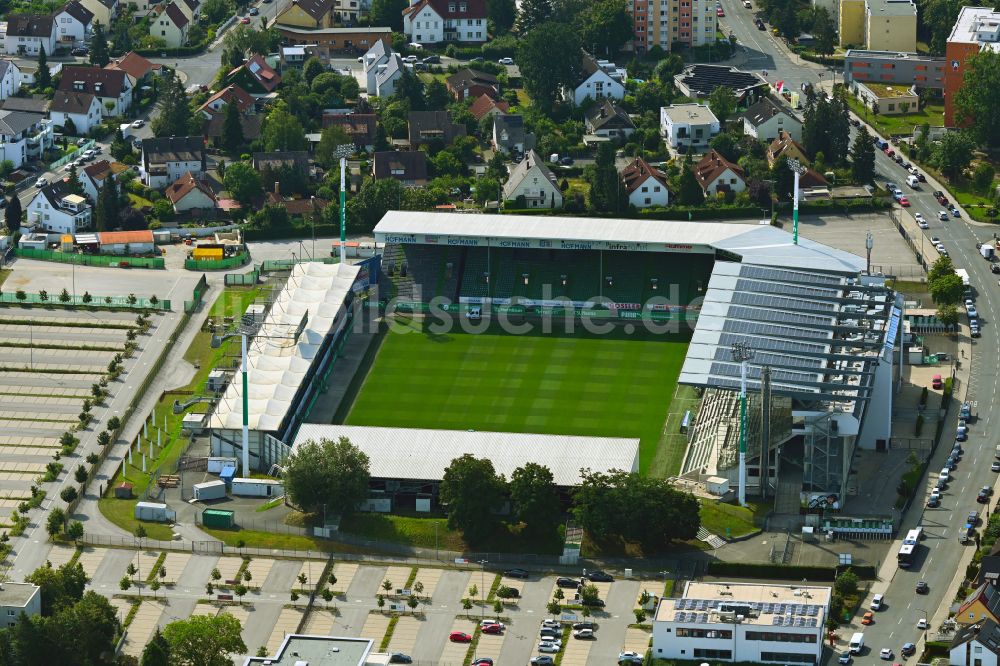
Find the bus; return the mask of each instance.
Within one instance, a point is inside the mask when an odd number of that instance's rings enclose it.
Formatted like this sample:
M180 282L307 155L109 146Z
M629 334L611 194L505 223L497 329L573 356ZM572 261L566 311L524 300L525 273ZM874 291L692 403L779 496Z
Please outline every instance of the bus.
M923 529L918 527L907 532L899 551L897 558L899 567L904 568L910 567L913 563L919 543L922 538Z

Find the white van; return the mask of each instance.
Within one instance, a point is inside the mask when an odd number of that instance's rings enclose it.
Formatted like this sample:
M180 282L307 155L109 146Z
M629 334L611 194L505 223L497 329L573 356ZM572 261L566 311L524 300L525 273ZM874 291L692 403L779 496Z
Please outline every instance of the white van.
M1000 445L997 445L995 451L995 458L1000 459Z
M880 611L882 608L884 600L884 594L876 594L873 598L870 606L870 610L875 611Z
M849 649L852 654L860 654L864 646L864 637L863 633L859 632L854 634L853 634L849 643Z
M939 474L939 478L944 479L945 481L949 480L950 476L950 472L948 468L946 467L942 468Z
M909 187L913 189L919 189L919 179L915 175L911 175L907 177L906 181Z

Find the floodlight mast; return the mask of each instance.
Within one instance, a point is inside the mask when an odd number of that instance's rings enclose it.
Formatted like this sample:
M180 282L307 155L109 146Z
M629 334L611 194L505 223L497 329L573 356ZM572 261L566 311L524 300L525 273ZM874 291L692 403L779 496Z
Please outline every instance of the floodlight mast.
M741 376L740 405L739 467L738 488L738 501L741 506L746 506L746 479L747 475L746 464L747 436L747 375L748 363L753 357L753 352L745 342L735 342L731 350L734 361L740 363Z
M807 170L798 160L790 159L787 161L789 169L793 171L794 177L793 200L793 244L798 244L798 221L799 199L799 188L800 176Z
M340 159L340 190L339 195L340 209L339 213L340 231L340 243L339 260L341 264L346 263L346 182L347 158L353 153L355 148L353 144L344 144L338 146L335 153Z

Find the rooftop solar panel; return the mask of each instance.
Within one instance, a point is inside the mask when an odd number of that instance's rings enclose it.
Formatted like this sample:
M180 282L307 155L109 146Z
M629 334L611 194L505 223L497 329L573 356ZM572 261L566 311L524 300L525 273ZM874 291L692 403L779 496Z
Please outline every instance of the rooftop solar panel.
M778 281L826 284L840 287L841 283L841 278L823 274L772 268L754 265L741 265L740 276Z
M806 299L742 291L733 293L732 302L738 304L755 306L774 307L791 310L814 311L818 310L832 313L836 311L836 304L828 301Z

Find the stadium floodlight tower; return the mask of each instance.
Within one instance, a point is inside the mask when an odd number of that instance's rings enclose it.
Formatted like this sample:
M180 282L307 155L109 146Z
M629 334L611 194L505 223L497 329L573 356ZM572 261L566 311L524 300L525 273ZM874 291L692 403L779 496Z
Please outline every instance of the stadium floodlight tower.
M787 163L790 170L792 170L794 175L793 200L793 244L798 244L798 221L799 199L800 194L799 189L800 176L805 173L806 169L798 160L793 159L789 159Z
M746 465L747 435L747 375L748 363L753 357L753 352L746 342L735 342L732 347L732 354L734 361L740 363L741 376L740 393L740 420L739 443L738 499L740 506L746 506L746 478L747 474Z
M347 159L354 151L356 147L352 144L343 144L336 147L335 152L335 157L339 158L340 170L340 191L339 195L340 209L339 219L340 225L340 241L339 262L342 264L346 263L346 181Z

